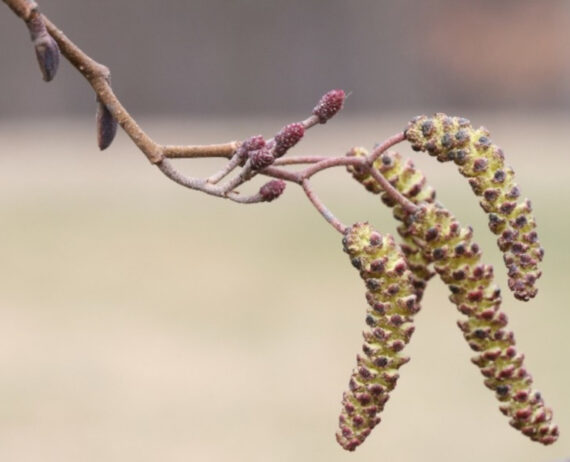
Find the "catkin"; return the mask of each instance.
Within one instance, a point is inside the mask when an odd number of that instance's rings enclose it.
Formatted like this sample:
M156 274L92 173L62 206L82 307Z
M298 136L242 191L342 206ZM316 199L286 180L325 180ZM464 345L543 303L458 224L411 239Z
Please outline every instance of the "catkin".
M513 331L507 330L507 315L500 310L501 297L500 290L493 283L493 271L492 266L482 264L480 247L472 241L472 228L462 228L446 208L433 204L424 204L414 216L408 218L408 228L427 259L433 262L436 271L452 292L450 299L467 318L458 323L469 346L478 353L472 360L480 369L485 379L484 384L495 392L497 399L501 402L500 409L510 420L511 425L533 440L545 444L552 444L558 438L558 427L552 424L552 411L545 406L540 393L532 388L532 378L523 365L524 355L516 351Z
M382 411L389 397L389 392L394 388L399 377L398 368L410 360L400 353L410 339L414 329L412 316L420 310L405 259L391 235L383 235L375 231L366 223L357 223L347 230L343 239L344 250L349 256L353 265L359 270L367 288L366 298L369 305L366 318L367 329L364 333L363 355L357 355L357 367L353 370L349 384L349 390L343 394L342 407L336 439L342 447L351 451L361 444L380 421L378 414Z
M412 161L408 159L404 162L399 153L390 151L385 153L376 160L373 165L396 189L408 199L417 204L424 202L432 203L435 199L435 190L430 186L426 184L426 179L422 172L416 169ZM412 279L419 302L421 300L428 281L435 274L411 236L406 225L401 225L397 229L403 241L401 248L406 257L408 265L412 273ZM402 207L386 194L376 180L372 177L367 169L350 165L348 170L356 180L362 184L367 190L375 194L381 194L382 201L390 207L394 207L393 215L396 219L403 222L407 214ZM366 149L361 147L355 147L346 154L350 157L365 157L369 154Z
M520 199L520 190L515 182L513 169L505 164L503 151L490 140L488 131L484 128L474 129L467 119L437 113L433 117L421 116L415 118L409 123L404 135L415 151L425 151L442 162L453 161L459 166L459 171L467 178L475 194L481 198L480 203L482 207L489 215L489 226L492 232L498 236L498 245L503 253L509 276L508 284L517 299L527 301L538 293L534 283L542 275L537 264L542 260L544 252L540 245L536 231L536 223L532 213L530 201Z

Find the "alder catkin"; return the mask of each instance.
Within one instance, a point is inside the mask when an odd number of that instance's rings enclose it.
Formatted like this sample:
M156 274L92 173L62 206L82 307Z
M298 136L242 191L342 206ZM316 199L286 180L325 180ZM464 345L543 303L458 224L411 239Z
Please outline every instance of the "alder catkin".
M426 179L422 172L416 169L412 161L408 160L404 162L399 153L390 151L385 153L376 160L373 165L398 191L415 204L425 202L432 203L435 199L435 190L430 186L426 184ZM405 224L396 228L403 241L401 247L406 257L408 265L412 273L413 284L419 301L421 301L427 283L434 273L430 266L414 241ZM355 165L351 165L347 167L352 176L368 190L373 193L380 194L383 202L390 207L394 207L394 217L403 223L408 213L388 195L383 190L379 183L372 176L367 169ZM369 154L366 149L361 147L355 147L346 154L350 157L365 157Z
M424 151L442 162L453 161L459 166L460 173L468 178L474 193L482 198L480 204L489 215L489 226L492 232L498 236L498 246L504 254L504 260L508 270L508 284L517 299L527 301L538 293L534 283L542 275L537 264L542 260L544 252L539 243L536 231L536 223L533 216L530 201L520 199L520 190L515 182L513 169L505 164L503 151L490 140L488 131L484 128L474 129L466 118L450 117L442 113L437 113L433 117L421 116L415 118L408 124L405 135L415 151Z
M468 319L458 323L469 346L478 353L472 360L480 369L485 379L484 384L494 392L501 403L500 410L509 417L511 425L533 440L545 444L552 444L558 438L558 427L552 424L552 410L546 407L539 392L532 388L532 378L523 365L524 355L516 351L513 331L507 330L507 315L500 310L501 299L500 290L493 283L493 267L482 264L480 247L472 241L472 228L463 228L447 210L436 204L423 204L417 213L407 219L408 229L427 259L433 263L436 271L451 290L450 299Z
M378 415L383 409L389 397L389 392L394 388L399 377L398 368L410 360L401 351L409 341L414 329L412 316L420 310L404 255L399 249L392 236L379 234L368 223L357 223L347 230L343 239L344 250L349 256L353 265L359 270L368 290L366 296L369 306L367 311L366 322L369 327L364 333L363 356L357 355L357 367L353 370L349 384L349 390L343 394L342 409L339 421L339 430L336 436L339 443L343 448L351 451L361 444L380 421Z

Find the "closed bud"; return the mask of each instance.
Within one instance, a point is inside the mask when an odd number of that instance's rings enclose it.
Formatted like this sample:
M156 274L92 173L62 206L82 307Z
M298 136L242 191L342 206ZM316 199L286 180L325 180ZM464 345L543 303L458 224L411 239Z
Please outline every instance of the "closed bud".
M59 65L60 55L60 51L56 42L48 32L41 16L39 13L34 13L32 17L27 23L28 28L30 32L31 38L34 45L37 59L44 81L51 81L55 76Z
M286 185L285 181L281 180L273 180L263 185L260 189L259 192L265 202L270 202L279 197L284 192Z
M275 135L275 141L274 154L276 158L283 156L289 149L297 144L301 139L304 135L305 129L302 123L293 123L288 125L287 125L280 130L280 132Z
M275 159L271 152L265 147L254 151L249 151L248 154L251 166L254 170L260 170L267 167L273 163Z
M264 147L266 143L265 140L262 135L255 135L251 137L242 142L241 148L246 152L257 150L258 150Z
M102 102L98 102L96 115L97 137L98 146L100 150L104 150L110 146L115 137L117 130L117 122L108 109Z
M340 89L336 89L330 91L324 95L322 97L318 103L314 108L312 114L318 117L319 123L323 124L325 123L342 109L346 95L344 91Z

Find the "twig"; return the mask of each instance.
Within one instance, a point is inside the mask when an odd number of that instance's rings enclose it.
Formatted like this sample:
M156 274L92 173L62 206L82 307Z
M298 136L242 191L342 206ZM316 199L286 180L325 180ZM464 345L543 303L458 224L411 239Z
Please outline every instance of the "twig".
M234 141L222 144L202 145L189 145L191 146L184 145L167 145L163 146L163 156L169 158L207 158L216 157L231 158L239 145L238 141Z
M318 197L312 189L308 180L304 179L301 184L304 191L309 200L325 219L329 223L339 232L344 235L348 227L339 221L334 215L324 204Z
M388 138L377 146L375 148L372 153L368 157L369 161L372 166L375 160L387 150L397 144L405 140L405 136L404 132L400 132Z

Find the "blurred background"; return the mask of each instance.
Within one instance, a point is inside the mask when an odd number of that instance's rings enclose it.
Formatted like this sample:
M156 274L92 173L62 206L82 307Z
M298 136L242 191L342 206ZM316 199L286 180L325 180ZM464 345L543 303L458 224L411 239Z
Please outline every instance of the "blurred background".
M162 177L121 133L108 151L97 152L94 127L94 95L76 71L63 61L54 83L42 83L26 29L5 5L0 6L0 298L0 461L217 461L364 460L561 461L570 458L570 388L567 293L570 249L567 243L569 182L567 137L570 125L570 1L428 1L204 1L78 2L44 0L42 11L87 53L112 69L114 90L148 133L159 143L214 143L261 133L271 137L283 124L306 117L321 94L334 87L352 92L342 113L325 126L312 129L292 154L341 155L354 145L370 146L402 129L413 115L443 111L467 117L477 126L485 124L514 167L523 193L532 199L546 253L538 298L524 305L508 293L501 257L471 189L452 165L442 165L401 145L438 190L439 198L465 223L471 223L504 292L504 306L536 384L554 410L562 435L556 444L545 449L511 429L469 358L472 354L454 323L459 317L440 281L430 283L408 352L413 360L401 370L401 379L375 431L355 454L343 453L334 440L341 397L360 346L366 306L362 282L342 252L340 237L309 205L301 192L291 185L279 202L244 207L182 189ZM383 231L395 232L391 214L340 169L317 176L314 188L345 223L368 220ZM202 177L223 165L215 161L179 161L182 170Z

